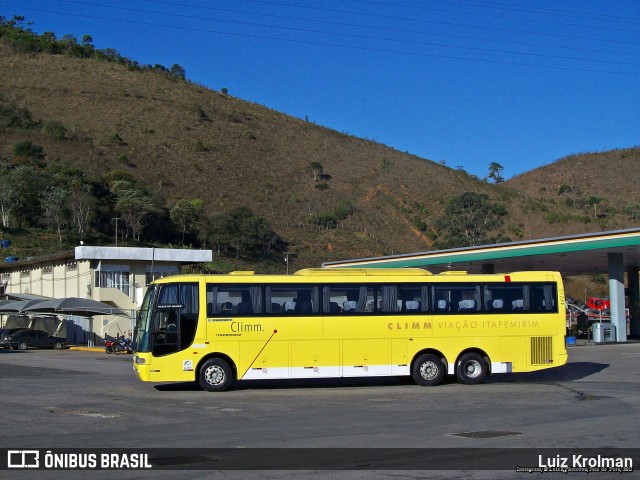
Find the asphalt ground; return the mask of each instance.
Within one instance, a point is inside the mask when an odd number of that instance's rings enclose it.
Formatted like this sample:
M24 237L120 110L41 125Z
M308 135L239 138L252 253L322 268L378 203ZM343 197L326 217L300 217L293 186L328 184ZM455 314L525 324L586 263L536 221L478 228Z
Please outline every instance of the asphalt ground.
M495 375L479 386L461 385L450 379L436 387L420 387L396 378L274 381L241 382L224 393L206 393L192 383L154 385L140 382L132 370L131 355L108 355L100 350L37 350L17 351L0 349L0 403L2 411L1 448L15 449L160 448L168 452L223 448L243 448L253 454L264 448L277 448L280 455L299 453L295 448L328 449L363 448L440 449L444 452L467 451L458 449L487 449L493 455L509 455L509 449L623 449L640 447L640 343L602 345L587 344L570 347L567 366L533 373ZM500 470L387 470L365 469L344 471L312 469L254 471L242 470L242 460L237 470L69 471L0 471L2 478L163 478L246 478L299 479L466 478L472 479L519 478L535 475L569 478L613 478L609 473L522 473ZM640 478L635 464L635 472L615 475L620 478Z

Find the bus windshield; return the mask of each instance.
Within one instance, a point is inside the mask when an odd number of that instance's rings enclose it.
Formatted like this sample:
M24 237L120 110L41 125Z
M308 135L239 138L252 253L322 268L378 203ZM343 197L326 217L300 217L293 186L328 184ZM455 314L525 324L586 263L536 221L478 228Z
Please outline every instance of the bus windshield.
M149 328L151 324L152 310L156 293L156 288L150 286L143 300L143 302L136 319L136 324L134 332L134 349L138 352L150 352L149 333Z
M198 287L197 283L167 283L149 287L138 315L135 333L135 351L142 353L151 352L156 356L166 355L180 351L190 346L194 338L198 321L199 305Z

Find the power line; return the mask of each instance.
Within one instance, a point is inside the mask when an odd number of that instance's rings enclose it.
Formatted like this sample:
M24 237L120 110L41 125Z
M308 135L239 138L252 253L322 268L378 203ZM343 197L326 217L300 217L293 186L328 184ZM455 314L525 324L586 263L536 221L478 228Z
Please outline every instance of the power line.
M601 70L585 68L517 62L502 60L485 59L419 52L414 52L361 46L357 46L334 43L285 38L279 37L224 31L192 27L187 27L134 20L125 20L116 18L39 9L27 7L16 7L12 5L0 4L0 6L16 8L44 13L102 20L148 26L184 30L207 33L265 40L272 40L307 45L342 48L354 50L415 56L487 63L549 69L593 73L602 73L616 75L629 75L636 76L640 73Z
M409 17L402 17L365 12L334 9L322 7L303 5L298 5L287 3L278 2L270 0L246 0L255 3L266 4L283 6L307 9L327 12L366 16L389 19L411 21L426 23L445 23L451 25L506 31L541 35L564 36L562 35L539 32L508 30L501 29L494 27L487 27L475 25L440 22ZM616 27L598 27L601 28L608 28L636 33L636 29L620 29ZM576 26L590 28L594 28L589 25L576 25L561 23L564 26ZM590 39L583 37L569 37L575 38ZM517 19L512 17L500 17L503 18ZM598 40L605 41L603 38Z
M227 13L246 15L253 15L272 18L318 23L341 26L361 28L401 33L425 35L436 36L469 40L477 40L518 45L540 47L547 47L598 53L617 54L639 56L640 52L627 52L581 47L566 46L541 43L537 43L514 40L494 39L483 37L450 34L413 30L402 29L390 27L383 27L372 25L366 25L309 18L249 11L225 9L216 7L204 6L197 6L190 4L163 1L159 0L143 0L149 3L186 7L192 7L206 10L219 11ZM72 3L82 3L75 0L60 0Z
M606 14L585 12L581 12L573 10L554 9L494 2L479 0L469 0L466 2L462 2L454 0L431 0L437 2L467 6L490 7L510 11L520 11L526 13L533 13L566 17L567 15L582 19L592 19L611 22L634 24L640 23L640 18L610 15ZM402 4L372 0L351 0L356 2L406 8L411 8L423 10L431 10L431 7ZM612 20L608 20L602 17L608 17ZM464 13L456 11L452 13Z
M297 32L330 35L365 40L378 40L388 42L393 42L411 45L467 50L476 52L518 55L529 57L544 58L559 60L582 61L588 61L597 63L632 66L640 66L638 63L609 60L604 60L537 53L522 52L476 47L464 46L440 43L397 39L350 33L333 32L296 27L264 24L251 22L216 18L174 13L167 13L128 7L114 7L110 5L99 4L72 0L62 0L78 4L103 7L138 13L167 15L189 19L213 20L219 22L255 27L272 28Z

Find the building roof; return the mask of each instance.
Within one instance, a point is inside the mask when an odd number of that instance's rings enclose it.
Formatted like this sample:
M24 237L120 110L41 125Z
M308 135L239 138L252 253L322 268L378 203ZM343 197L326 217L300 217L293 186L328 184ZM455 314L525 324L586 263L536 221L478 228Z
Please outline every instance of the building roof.
M0 263L0 270L13 270L17 267L21 267L63 260L121 260L159 262L165 262L182 264L211 262L213 254L211 250L153 248L125 247L111 247L79 246L74 249L48 255L33 257L13 262Z
M126 260L149 261L184 263L197 263L212 262L212 250L180 249L154 248L124 247L109 247L79 246L75 248L75 258L78 260Z

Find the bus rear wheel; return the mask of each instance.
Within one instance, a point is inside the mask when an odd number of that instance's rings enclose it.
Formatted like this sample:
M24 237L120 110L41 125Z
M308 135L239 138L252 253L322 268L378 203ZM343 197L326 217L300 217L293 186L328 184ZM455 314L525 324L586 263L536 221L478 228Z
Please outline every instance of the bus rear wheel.
M476 384L481 382L486 376L488 372L487 362L483 356L474 352L469 352L462 356L457 363L456 368L456 375L459 382L465 384Z
M204 390L212 392L219 392L227 389L232 379L232 371L230 366L225 360L218 358L213 358L206 361L199 370L199 384Z
M418 385L425 386L434 386L439 384L445 376L445 368L444 364L440 358L433 354L423 354L413 363L412 372L412 378Z

